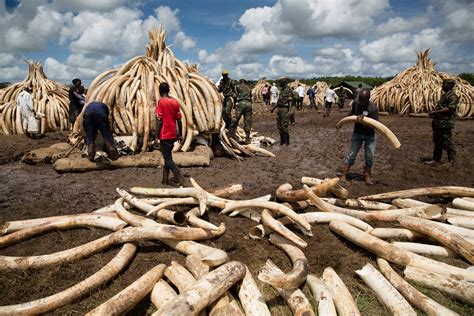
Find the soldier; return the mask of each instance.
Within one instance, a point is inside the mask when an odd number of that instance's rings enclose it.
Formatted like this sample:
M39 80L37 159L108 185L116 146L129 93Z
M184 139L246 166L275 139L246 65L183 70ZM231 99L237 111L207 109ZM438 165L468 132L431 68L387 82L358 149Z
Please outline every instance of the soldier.
M299 101L300 97L298 92L297 89L293 89L292 92L293 99L291 103L290 102L289 117L289 122L291 125L295 124L295 116L296 110L297 110L299 105Z
M232 123L229 130L231 137L235 138L235 133L241 117L244 116L244 129L246 136L245 143L248 144L250 143L250 133L252 125L252 93L250 88L246 84L245 79L240 79L239 84L236 88L237 94L237 101L235 113Z
M288 78L281 78L277 80L281 91L277 102L271 110L272 114L278 106L277 125L280 135L280 145L289 145L289 135L288 131L289 117L289 107L293 100L293 95L291 89L286 85L290 82Z
M443 149L447 150L448 161L452 164L455 160L455 153L454 146L452 142L452 132L454 125L457 105L459 100L453 89L455 85L455 81L452 79L444 79L442 85L443 93L434 111L429 112L429 116L432 117L432 126L434 147L433 156L433 160L426 162L429 164L439 164L441 160Z
M234 81L227 75L230 73L226 70L222 70L222 78L219 84L218 91L222 93L224 97L223 106L223 111L222 116L224 121L227 128L231 128L230 127L232 120L232 111L234 100L237 94Z

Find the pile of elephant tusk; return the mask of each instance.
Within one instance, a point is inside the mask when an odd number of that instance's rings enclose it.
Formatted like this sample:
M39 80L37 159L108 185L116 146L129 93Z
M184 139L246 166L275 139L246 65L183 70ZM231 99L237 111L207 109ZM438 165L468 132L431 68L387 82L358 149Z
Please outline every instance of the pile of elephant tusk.
M4 134L24 134L22 123L21 114L17 106L16 101L18 94L26 87L32 88L32 97L35 111L45 114L45 117L41 118L39 122L39 129L41 133L52 131L61 131L69 129L68 113L69 107L68 88L63 84L47 79L41 64L29 61L27 61L29 69L27 78L23 81L12 85L2 90L0 94L0 127Z
M371 101L378 106L379 110L394 113L404 114L413 113L427 113L435 109L437 103L441 96L442 92L441 88L443 79L453 79L456 83L454 90L459 99L459 104L457 110L458 117L470 117L474 115L474 87L464 80L459 77L446 73L435 71L435 64L429 57L429 48L423 52L417 52L418 60L416 65L406 69L400 73L393 79L373 89L371 95Z
M263 78L259 80L258 81L252 90L252 102L255 103L263 103L263 98L262 91L265 85L269 86L268 87L268 89L270 89L272 85L265 79L267 78Z
M97 101L103 102L109 107L112 126L116 135L132 135L131 149L135 152L148 152L150 138L156 127L156 118L153 105L160 99L159 90L159 84L166 81L170 87L170 95L179 101L182 114L183 128L182 142L176 142L174 151L188 151L195 136L199 135L211 143L213 134L217 135L220 143L227 154L240 160L242 156L248 156L248 152L237 147L230 141L222 119L222 104L223 98L214 83L208 78L200 74L197 65L189 65L176 58L170 47L165 45L166 33L160 26L159 30L149 31L149 44L144 55L137 56L124 63L120 68L108 70L98 75L92 82L89 87L86 98L87 103ZM69 139L71 143L77 142L79 138L83 115L79 115ZM139 149L139 138L143 138L143 143Z
M45 313L75 301L114 278L130 263L135 253L140 250L139 240L158 241L186 256L184 265L177 262L160 263L113 297L90 311L88 315L122 315L148 296L155 307L154 315L194 315L198 314L255 315L269 315L272 306L268 306L260 289L265 286L272 286L296 315L315 315L310 300L301 289L307 284L316 302L318 315L361 315L357 305L348 288L332 267L327 267L320 277L311 272L311 265L304 251L316 232L318 224L328 224L331 231L376 255L378 259L354 272L368 286L391 313L398 315L415 315L417 309L429 315L458 315L416 289L407 281L414 281L426 287L436 289L460 301L470 304L474 302L474 270L444 263L442 257L456 257L467 265L474 262L474 188L462 187L431 187L384 193L349 199L348 191L339 183L339 178L325 180L303 177L303 189L295 189L288 183L281 185L274 194L247 200L232 200L230 196L243 190L242 185L232 185L209 193L191 178L191 188L153 188L133 187L129 190L117 189L119 197L114 203L90 213L6 222L0 228L0 249L53 230L83 227L96 227L112 230L109 235L74 248L50 254L24 257L0 256L0 270L6 271L42 268L80 260L115 245L123 245L119 253L100 270L79 283L56 294L33 301L0 307L0 315ZM264 261L256 279L243 263L234 260L223 250L199 243L199 241L218 238L226 233L226 226L205 220L203 214L217 210L232 217L240 215L259 223L248 232L251 240L268 239L271 244L282 251L291 260L292 268L285 272L270 260ZM391 267L390 263L405 269L403 278ZM383 228L373 227L380 222L384 223ZM427 203L436 199L439 204ZM452 200L454 207L446 207Z

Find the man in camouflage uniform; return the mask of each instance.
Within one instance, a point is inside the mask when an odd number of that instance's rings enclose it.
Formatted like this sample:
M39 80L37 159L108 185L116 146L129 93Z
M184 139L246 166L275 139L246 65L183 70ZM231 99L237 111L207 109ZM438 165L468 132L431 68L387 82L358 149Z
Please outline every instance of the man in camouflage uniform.
M289 122L291 125L295 124L295 116L296 110L298 107L300 97L296 89L292 89L292 94L293 98L291 104L290 102L289 115Z
M239 84L236 88L237 96L237 101L234 118L233 117L232 123L229 130L231 137L235 137L236 130L238 126L241 117L244 116L244 129L246 137L245 141L246 145L250 143L250 133L252 125L252 93L250 88L246 85L246 81L244 79L240 79Z
M222 93L224 97L223 106L223 110L222 117L224 121L227 128L231 128L230 127L232 120L232 110L235 98L237 94L234 81L227 75L229 74L227 70L222 70L222 78L220 82L218 87L218 91Z
M444 79L442 85L443 93L434 111L429 112L429 116L432 117L433 143L434 142L433 160L426 163L430 164L439 164L441 160L443 149L447 150L448 160L450 163L454 163L456 153L452 141L452 131L454 127L455 116L458 103L458 98L453 89L455 85L455 81L452 79Z
M287 85L290 81L288 78L281 78L277 80L281 88L280 91L281 91L277 102L271 110L272 114L278 106L277 125L280 135L280 145L289 145L289 134L288 130L289 120L289 107L293 100L293 94L291 90Z

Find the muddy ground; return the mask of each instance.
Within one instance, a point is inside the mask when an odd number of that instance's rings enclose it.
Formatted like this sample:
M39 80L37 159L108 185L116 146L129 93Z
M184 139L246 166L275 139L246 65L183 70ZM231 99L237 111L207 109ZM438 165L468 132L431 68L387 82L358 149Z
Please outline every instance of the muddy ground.
M51 165L33 166L21 163L20 158L24 152L64 140L67 133L49 133L42 140L31 140L22 135L12 136L0 135L0 222L65 214L88 212L112 203L117 197L115 187L128 188L134 186L157 187L162 170L150 168L59 174L52 169ZM312 110L306 109L296 114L297 125L290 126L291 144L288 148L277 145L270 149L277 155L276 159L260 157L248 158L241 162L226 158L213 159L209 168L186 168L184 172L198 181L205 188L210 189L240 182L244 188L234 199L246 199L273 193L279 185L288 182L297 187L302 176L323 178L335 176L349 148L352 127L346 126L338 132L335 128L335 123L347 113L333 113L329 119ZM474 121L457 121L454 136L458 160L454 167L429 167L419 160L432 154L430 119L382 115L381 121L393 130L403 145L400 150L393 149L385 139L379 138L373 174L376 184L369 187L357 179L343 184L353 196L419 187L443 185L474 186ZM314 238L303 237L309 244L304 251L308 258L311 272L320 277L325 267L333 267L347 285L364 315L385 315L389 314L354 272L369 262L375 263L375 256L332 233L326 224L313 227ZM12 272L0 271L0 306L26 302L57 293L81 281L101 268L118 252L119 246L75 263L38 270ZM266 240L256 241L247 239L246 232L256 223L244 218L231 218L210 212L210 220L215 223L225 222L227 230L224 236L206 243L227 251L231 259L241 261L248 265L255 278L260 268L269 257L286 272L292 268L289 259ZM49 314L58 315L73 315L85 313L114 295L156 264L163 263L168 264L173 260L183 263L185 257L156 242L142 242L131 265L111 282L94 291L82 299ZM50 233L0 250L0 255L21 256L45 254L71 248L104 236L109 232L97 229L75 229ZM287 315L291 312L275 291L257 281L274 315ZM262 135L278 138L274 114L263 114L254 118L254 128ZM464 315L474 315L474 307L451 300L440 292L421 289L438 301ZM143 315L151 313L154 309L148 299L144 299L130 314ZM353 169L356 177L363 171L362 151ZM466 267L463 261L451 259L450 263Z

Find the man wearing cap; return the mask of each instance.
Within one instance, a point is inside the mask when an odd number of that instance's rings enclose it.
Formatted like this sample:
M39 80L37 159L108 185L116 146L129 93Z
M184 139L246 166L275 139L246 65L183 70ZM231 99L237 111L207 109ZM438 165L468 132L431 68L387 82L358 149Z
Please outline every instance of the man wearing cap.
M278 106L277 125L280 135L280 145L289 145L289 134L288 130L289 120L289 107L293 100L293 93L287 85L290 79L287 78L279 78L277 81L280 86L281 90L277 102L271 110L272 114Z
M236 89L234 81L227 75L229 74L228 70L222 70L222 78L220 82L218 87L218 91L222 93L224 97L223 106L223 111L222 116L224 121L227 128L230 128L232 121L232 110L235 99L237 95Z
M444 79L442 85L443 93L434 111L429 112L429 116L432 117L432 126L434 147L433 156L433 160L426 162L429 164L439 164L441 160L443 149L447 151L448 160L450 163L454 163L456 153L452 141L452 131L454 127L454 123L457 107L459 100L453 89L455 85L455 81L452 79Z
M244 129L246 137L245 141L246 145L250 143L250 133L252 125L252 93L250 88L246 84L246 79L240 79L239 84L236 88L237 94L237 101L235 113L232 123L229 130L230 135L234 138L239 122L241 117L244 116Z

